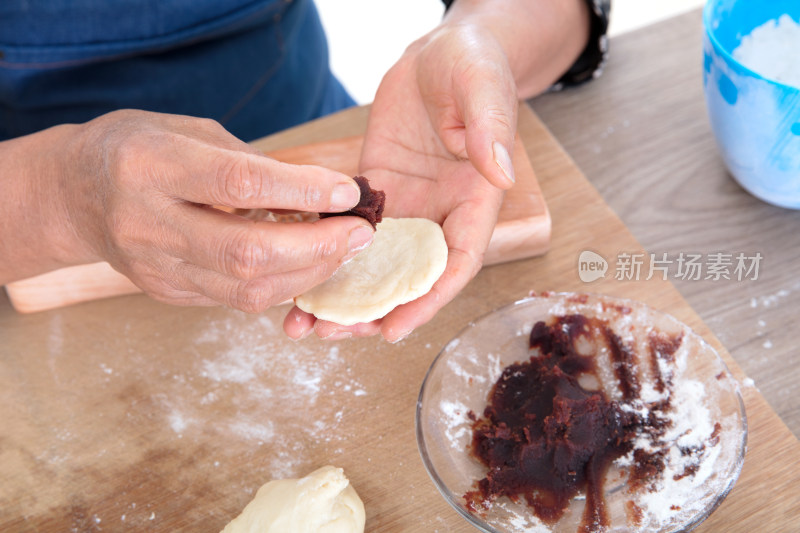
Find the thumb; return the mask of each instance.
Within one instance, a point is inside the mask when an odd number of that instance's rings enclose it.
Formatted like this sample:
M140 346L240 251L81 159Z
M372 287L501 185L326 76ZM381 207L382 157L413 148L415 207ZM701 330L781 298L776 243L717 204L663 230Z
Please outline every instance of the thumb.
M515 183L515 177L511 154L513 154L517 120L518 104L515 88L512 81L510 90L506 85L486 76L480 76L480 79L473 81L472 85L464 89L463 108L465 131L465 146L468 158L473 165L490 183L502 189L508 189Z
M516 82L505 52L493 35L472 25L443 26L420 51L417 73L423 98L433 124L446 148L454 155L468 158L477 171L496 187L507 189L514 184L514 173L511 156L513 152L517 121L518 102Z

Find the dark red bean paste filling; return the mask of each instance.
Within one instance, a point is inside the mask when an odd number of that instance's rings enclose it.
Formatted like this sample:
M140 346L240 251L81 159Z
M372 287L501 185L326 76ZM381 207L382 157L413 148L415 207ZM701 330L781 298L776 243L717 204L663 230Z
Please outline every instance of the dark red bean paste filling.
M528 361L506 367L490 392L488 404L481 418L470 412L469 416L474 420L471 453L488 468L487 474L464 496L469 510L481 514L498 497L505 496L516 502L522 497L544 523L553 524L562 517L571 500L580 493L585 494L586 504L579 533L603 532L610 522L605 507L603 481L611 462L632 451L635 438L645 432L655 436L664 433L669 421L662 415L669 407L669 399L650 409L647 418L621 409L619 403L608 399L602 390L586 390L577 379L583 374L591 374L600 383L593 355L581 355L576 349L576 341L583 336L593 345L604 342L608 348L613 371L618 379L624 400L637 399L640 391L636 370L637 354L600 319L574 314L556 318L550 326L541 321L535 324L530 335L530 348L535 351ZM664 470L664 458L657 453L650 454L636 449L628 483L645 485ZM682 338L650 337L651 357L672 357Z
M356 176L354 180L360 188L360 199L358 204L348 211L336 213L320 213L320 218L326 218L336 216L357 216L365 219L375 228L378 223L382 221L382 215L385 205L385 192L373 189L370 187L368 179L362 176Z

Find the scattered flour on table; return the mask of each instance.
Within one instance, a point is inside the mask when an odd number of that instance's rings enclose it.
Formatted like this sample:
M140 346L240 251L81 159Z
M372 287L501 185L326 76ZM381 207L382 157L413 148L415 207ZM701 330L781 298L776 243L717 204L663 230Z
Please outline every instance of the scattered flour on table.
M229 317L212 322L197 335L193 348L198 355L193 367L173 377L171 389L152 397L165 416L165 422L178 438L189 439L210 432L217 434L217 439L243 441L254 450L263 449L268 451L268 467L273 478L297 477L306 466L305 446L338 442L349 437L342 431L340 423L347 413L347 407L320 400L334 394L348 393L356 397L368 397L368 391L342 357L339 346L320 342L295 343L288 341L268 318L232 313Z
M182 414L177 411L173 410L169 413L168 418L170 426L175 433L180 435L185 430L187 426L187 422L184 418Z
M274 425L268 420L263 423L255 423L251 421L234 421L230 423L228 427L234 434L251 441L256 441L260 444L271 441L276 434Z
M800 23L796 22L788 15L784 14L776 20L771 20L753 30L750 34L743 37L740 44L733 52L733 57L745 66L764 77L791 86L800 88L800 27Z
M751 299L751 307L755 308L759 306L767 308L771 307L792 294L796 290L800 288L796 285L788 289L780 289L774 293Z

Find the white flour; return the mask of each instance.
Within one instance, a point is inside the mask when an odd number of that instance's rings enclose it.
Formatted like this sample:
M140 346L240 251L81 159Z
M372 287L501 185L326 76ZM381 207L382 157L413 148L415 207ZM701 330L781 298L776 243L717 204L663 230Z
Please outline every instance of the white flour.
M462 449L469 441L471 437L471 422L467 415L469 408L462 403L442 400L440 404L440 408L444 415L446 421L445 428L445 433L452 448L457 449Z
M793 87L800 88L800 28L800 24L796 22L788 15L783 15L777 20L771 20L756 28L748 35L743 37L740 44L733 52L733 57L745 66L764 77Z
M269 475L273 478L293 477L302 473L308 466L307 446L339 442L348 438L341 423L348 411L344 406L332 404L326 398L340 390L358 397L368 397L368 391L342 356L338 345L310 342L288 343L279 335L277 327L266 316L254 320L248 316L232 313L229 317L210 323L196 338L195 345L198 356L193 365L173 376L172 386L162 393L152 396L176 438L194 441L211 432L220 441L244 441L248 447L267 449ZM110 375L109 368L101 366L100 371ZM220 456L214 465L229 458Z

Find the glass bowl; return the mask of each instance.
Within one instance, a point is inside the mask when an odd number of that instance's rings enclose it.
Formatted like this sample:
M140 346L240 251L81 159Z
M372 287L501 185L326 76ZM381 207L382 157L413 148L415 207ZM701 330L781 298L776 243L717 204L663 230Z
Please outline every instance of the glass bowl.
M476 482L486 476L488 468L471 453L474 419L482 417L493 387L507 365L530 360L529 335L537 321L552 322L555 317L576 314L599 319L639 356L633 367L641 385L641 400L624 399L607 346L595 338L595 348L581 348L583 354L594 353L597 380L593 386L602 388L608 399L632 410L654 405L654 375L668 376L672 426L656 441L643 444L662 446L666 467L662 474L644 484L630 477L633 452L611 463L602 486L608 520L607 529L598 530L620 533L644 531L665 533L691 530L704 520L722 501L733 486L741 470L746 448L747 422L739 387L716 351L680 321L637 302L587 294L547 293L511 303L471 323L444 347L433 362L423 382L416 409L416 432L419 449L426 469L443 497L469 522L483 532L577 532L582 523L586 497L579 493L555 523L541 521L523 498L496 497L486 508L468 504L464 494L476 490ZM682 339L671 359L652 357L652 334ZM704 444L691 469L680 461L697 441ZM652 365L660 365L657 374Z

